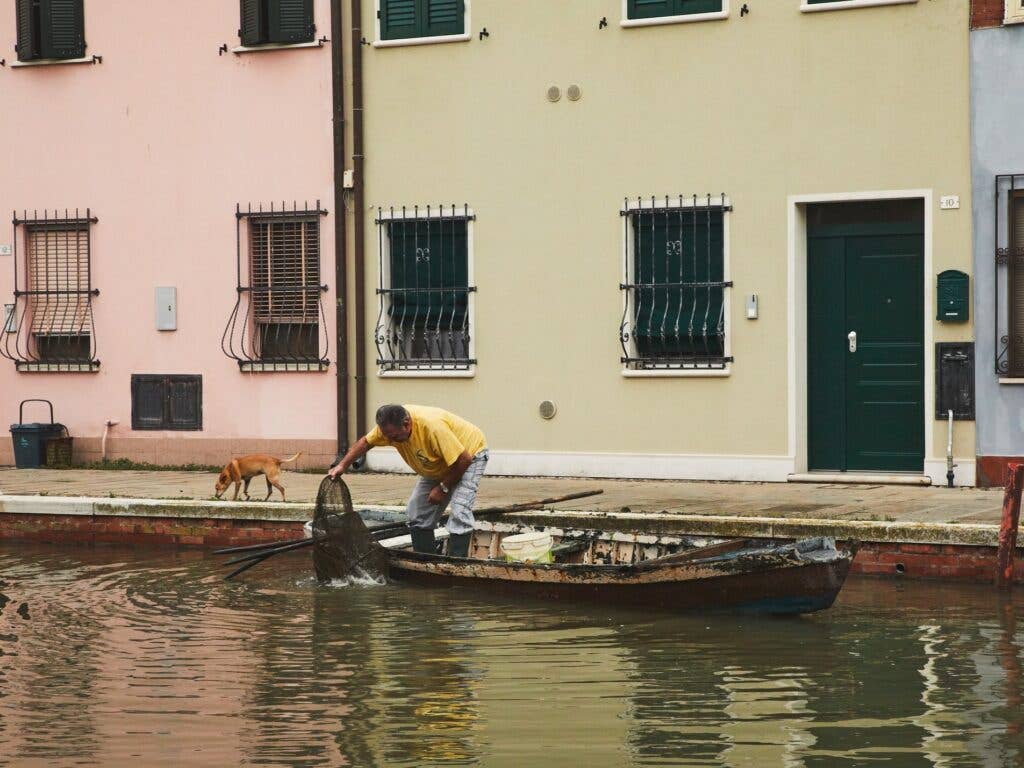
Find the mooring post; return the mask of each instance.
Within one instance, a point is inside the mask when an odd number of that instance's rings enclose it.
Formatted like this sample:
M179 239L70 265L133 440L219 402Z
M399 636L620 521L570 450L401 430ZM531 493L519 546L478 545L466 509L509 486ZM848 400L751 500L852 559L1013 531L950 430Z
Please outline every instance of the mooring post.
M1001 524L998 541L996 586L1001 589L1009 589L1013 583L1014 558L1016 546L1021 504L1022 487L1024 487L1024 463L1008 463L1005 489Z

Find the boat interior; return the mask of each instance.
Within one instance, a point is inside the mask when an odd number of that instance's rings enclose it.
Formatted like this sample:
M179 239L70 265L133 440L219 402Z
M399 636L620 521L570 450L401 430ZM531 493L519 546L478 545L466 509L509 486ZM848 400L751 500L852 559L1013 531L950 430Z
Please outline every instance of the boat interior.
M567 564L617 565L633 565L647 561L661 561L668 556L679 555L711 556L758 546L756 541L745 539L730 539L696 536L639 534L579 529L543 528L478 520L470 544L469 559L507 562L500 543L506 537L527 532L545 532L552 538L551 562ZM411 539L408 534L380 541L384 547L395 550L411 550ZM441 555L447 555L447 529L439 528L434 531Z

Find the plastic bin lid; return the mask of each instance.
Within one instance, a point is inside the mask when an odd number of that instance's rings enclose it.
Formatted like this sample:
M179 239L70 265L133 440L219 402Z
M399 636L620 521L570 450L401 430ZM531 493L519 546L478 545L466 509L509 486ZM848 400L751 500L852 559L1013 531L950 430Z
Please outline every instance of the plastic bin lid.
M34 423L18 423L10 425L11 431L21 430L28 431L61 431L66 429L64 424L53 422L40 423L36 422Z

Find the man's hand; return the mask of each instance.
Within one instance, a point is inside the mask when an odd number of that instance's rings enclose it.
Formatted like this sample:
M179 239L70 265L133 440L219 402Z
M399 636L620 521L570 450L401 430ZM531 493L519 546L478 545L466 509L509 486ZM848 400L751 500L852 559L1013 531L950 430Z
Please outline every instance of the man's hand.
M365 437L361 437L346 453L341 459L337 465L330 469L327 473L327 478L336 479L341 475L358 459L364 455L373 447L366 441Z
M434 505L439 505L447 501L449 494L444 491L443 490L440 485L436 485L431 490L428 496L428 501Z

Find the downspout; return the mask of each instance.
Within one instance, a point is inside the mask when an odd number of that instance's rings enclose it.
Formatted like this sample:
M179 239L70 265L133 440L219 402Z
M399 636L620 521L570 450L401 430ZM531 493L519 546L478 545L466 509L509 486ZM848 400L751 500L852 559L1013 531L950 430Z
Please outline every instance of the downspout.
M346 258L347 251L346 210L344 202L345 139L343 41L343 21L340 0L332 0L330 5L333 148L334 234L335 322L337 351L336 376L336 427L338 455L332 465L347 451L349 444L348 369L347 275Z
M357 437L366 434L366 360L365 275L365 233L363 114L363 86L362 57L363 37L361 29L362 17L362 0L351 0L351 22L353 142L352 154L354 183L353 194L354 224L354 245L353 264L355 315L355 416Z

